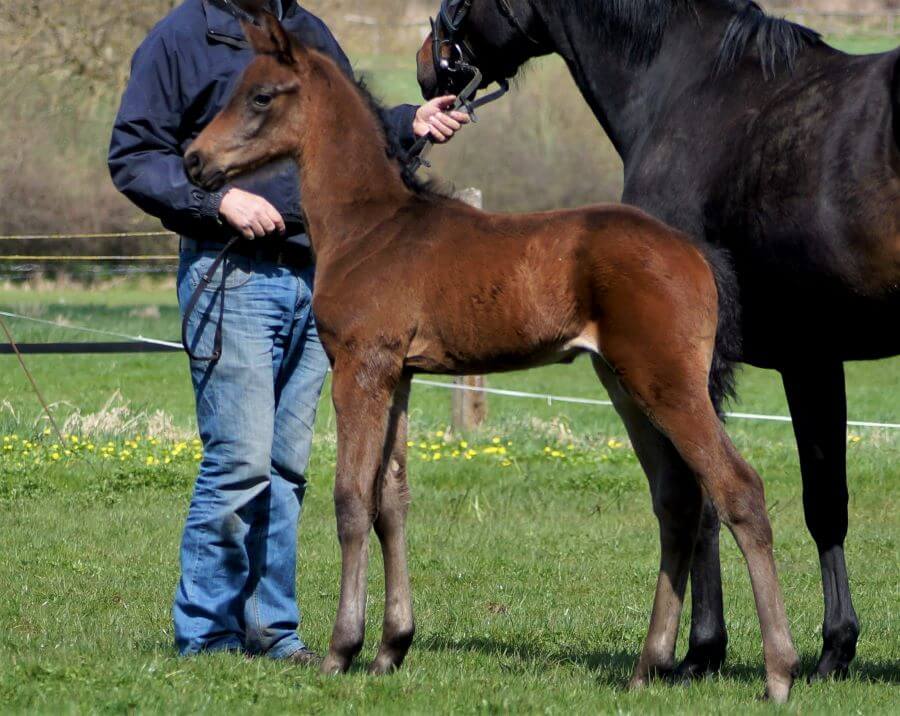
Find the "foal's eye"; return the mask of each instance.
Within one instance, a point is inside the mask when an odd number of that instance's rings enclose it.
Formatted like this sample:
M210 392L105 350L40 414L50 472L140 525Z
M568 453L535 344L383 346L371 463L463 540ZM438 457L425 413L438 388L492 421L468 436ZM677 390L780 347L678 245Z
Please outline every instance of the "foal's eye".
M262 93L255 96L253 100L253 103L255 107L262 109L268 108L271 104L273 99L272 95Z

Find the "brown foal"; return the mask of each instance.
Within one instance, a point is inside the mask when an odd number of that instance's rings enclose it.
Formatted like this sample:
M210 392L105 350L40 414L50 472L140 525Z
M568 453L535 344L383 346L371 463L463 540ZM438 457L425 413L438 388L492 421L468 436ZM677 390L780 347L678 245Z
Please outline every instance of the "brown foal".
M678 626L704 492L711 497L747 560L761 626L769 696L777 702L787 700L797 666L772 552L772 536L760 478L735 450L718 418L707 389L717 329L717 289L709 262L686 237L635 209L615 205L526 215L492 215L411 185L391 155L383 125L364 94L329 58L292 40L273 17L263 13L259 26L244 26L257 54L227 107L192 145L185 160L194 181L210 188L283 156L295 157L302 174L307 225L317 259L314 309L321 339L334 367L333 398L337 416L338 450L335 503L343 566L338 614L323 672L346 672L364 641L369 535L374 525L384 557L386 596L382 641L370 671L383 674L401 666L413 640L414 622L406 553L405 524L410 498L406 471L407 411L411 377L415 372L459 374L512 370L570 359L587 352L627 427L639 459L651 478L652 503L660 524L661 564L648 635L631 683L636 688L673 667ZM680 467L666 472L655 468L661 463Z

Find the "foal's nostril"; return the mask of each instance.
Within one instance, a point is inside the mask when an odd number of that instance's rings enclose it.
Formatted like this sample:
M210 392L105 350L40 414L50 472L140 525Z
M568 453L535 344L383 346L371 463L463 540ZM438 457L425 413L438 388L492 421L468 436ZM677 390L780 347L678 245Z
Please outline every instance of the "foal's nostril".
M197 180L202 173L202 168L203 162L199 152L195 151L189 151L184 158L184 165L187 173L192 179Z

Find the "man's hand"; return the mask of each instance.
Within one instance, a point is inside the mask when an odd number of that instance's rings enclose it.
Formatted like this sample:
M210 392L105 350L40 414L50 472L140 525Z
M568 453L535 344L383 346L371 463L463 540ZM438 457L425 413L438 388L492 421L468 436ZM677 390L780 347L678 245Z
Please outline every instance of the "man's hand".
M451 95L435 98L420 106L416 113L413 125L413 130L417 137L431 136L437 143L443 143L449 140L460 130L462 126L470 122L470 117L466 112L457 110L449 111L457 98Z
M219 212L222 219L239 232L247 239L263 238L276 232L284 234L286 230L285 222L277 210L264 198L236 188L232 188L224 196L221 203Z

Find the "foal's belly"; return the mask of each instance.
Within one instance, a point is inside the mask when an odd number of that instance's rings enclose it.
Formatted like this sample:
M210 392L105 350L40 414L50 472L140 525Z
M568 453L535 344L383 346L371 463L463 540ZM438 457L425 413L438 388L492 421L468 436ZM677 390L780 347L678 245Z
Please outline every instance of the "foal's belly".
M597 330L594 325L585 325L581 331L567 331L570 335L550 340L530 340L520 333L515 334L523 339L518 343L485 332L484 337L477 345L460 343L435 335L417 335L411 344L406 359L406 365L412 372L453 375L473 375L502 372L508 372L561 363L571 363L582 353L599 353Z

